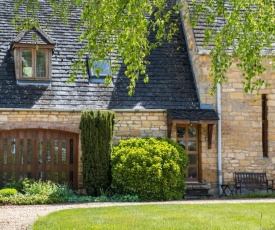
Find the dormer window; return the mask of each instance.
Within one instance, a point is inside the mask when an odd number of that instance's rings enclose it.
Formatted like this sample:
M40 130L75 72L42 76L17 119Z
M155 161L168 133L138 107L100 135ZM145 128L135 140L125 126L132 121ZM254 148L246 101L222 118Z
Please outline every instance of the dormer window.
M89 77L89 82L94 83L104 83L107 76L111 76L112 72L111 71L111 64L110 59L107 58L103 60L93 62L91 65L90 60L90 59L87 55L86 59L87 65L87 70Z
M20 59L21 59L19 64L21 64L20 68L19 79L22 80L49 80L50 78L49 72L50 72L48 67L50 62L49 57L49 50L45 49L27 48L20 48Z
M18 83L29 83L50 82L51 78L52 52L56 44L50 38L43 30L34 28L34 29L28 32L21 32L14 40L11 47L13 51L16 77ZM34 41L33 37L36 37Z

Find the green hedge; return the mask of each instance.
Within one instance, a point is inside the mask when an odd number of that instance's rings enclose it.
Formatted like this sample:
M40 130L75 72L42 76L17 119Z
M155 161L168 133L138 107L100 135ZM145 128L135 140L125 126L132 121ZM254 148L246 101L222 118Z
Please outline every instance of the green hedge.
M185 189L185 184L183 179L188 161L187 155L181 146L169 139L142 138L138 139L131 138L131 139L120 141L118 146L114 147L111 160L112 164L112 175L113 179L112 183L112 187L117 193L122 194L138 195L140 199L145 201L164 200L175 200L182 199Z
M114 126L115 122L115 114L110 111L103 111L97 110L95 111L83 111L82 113L80 125L81 133L81 146L82 152L83 174L83 184L87 194L95 196L99 196L101 190L105 191L109 187L111 183L111 177L110 160L112 148L112 143Z

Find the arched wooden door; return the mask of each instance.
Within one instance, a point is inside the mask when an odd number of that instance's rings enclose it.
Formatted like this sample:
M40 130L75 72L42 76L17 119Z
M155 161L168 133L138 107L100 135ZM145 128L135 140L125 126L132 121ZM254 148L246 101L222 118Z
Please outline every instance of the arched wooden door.
M20 130L0 131L0 187L5 186L6 181L11 178L16 181L21 178L32 178L36 180L49 180L60 183L68 183L73 189L77 189L78 185L78 134L62 131L38 129L29 129L25 130Z

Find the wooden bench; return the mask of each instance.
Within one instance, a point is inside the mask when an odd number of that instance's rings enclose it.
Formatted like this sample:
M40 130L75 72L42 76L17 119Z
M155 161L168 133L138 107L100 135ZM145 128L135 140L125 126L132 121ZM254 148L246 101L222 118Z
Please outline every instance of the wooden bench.
M267 180L266 173L262 173L244 172L235 172L234 174L235 188L236 196L239 189L240 194L242 194L242 189L259 189L266 190L268 194L268 192L269 190L274 191L273 188L273 180Z

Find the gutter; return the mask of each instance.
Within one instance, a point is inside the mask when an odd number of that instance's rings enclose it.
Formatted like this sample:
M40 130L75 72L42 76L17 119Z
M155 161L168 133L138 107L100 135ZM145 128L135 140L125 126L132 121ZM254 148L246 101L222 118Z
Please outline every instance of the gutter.
M108 110L116 112L165 112L168 110L166 109L109 109L105 108L99 109L86 108L82 109L65 109L57 108L59 109L53 108L0 108L0 112L19 112L23 111L30 112L68 112L80 112L88 110Z
M221 86L218 82L217 87L217 93L216 91L217 97L217 111L219 119L218 122L218 130L217 134L218 138L218 185L219 195L223 194L222 193L222 191L221 186L223 181L222 172L222 148L221 143L222 145L221 128L222 128L221 125Z

